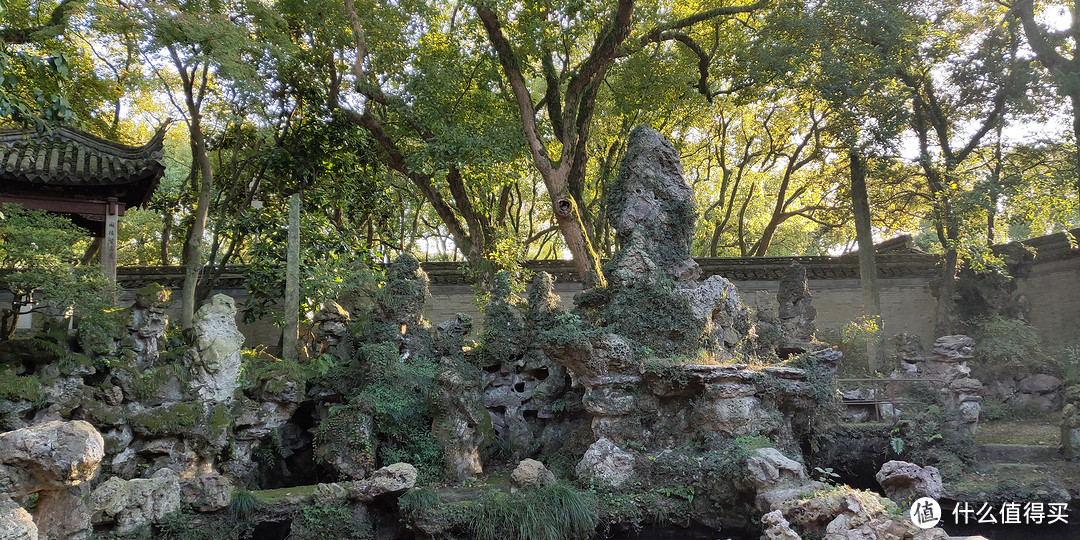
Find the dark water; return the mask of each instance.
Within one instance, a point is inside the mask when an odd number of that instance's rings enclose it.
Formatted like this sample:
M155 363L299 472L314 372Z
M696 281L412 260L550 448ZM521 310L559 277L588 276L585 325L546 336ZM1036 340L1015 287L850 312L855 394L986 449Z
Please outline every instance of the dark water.
M756 540L760 539L760 533L752 534L745 531L717 531L706 528L685 528L673 526L660 528L647 528L639 531L613 535L608 538L615 539L650 540Z
M1043 525L978 525L960 526L945 524L941 527L952 536L958 536L962 538L968 536L980 535L992 540L1080 540L1080 523L1073 523L1064 526L1057 524L1051 526Z

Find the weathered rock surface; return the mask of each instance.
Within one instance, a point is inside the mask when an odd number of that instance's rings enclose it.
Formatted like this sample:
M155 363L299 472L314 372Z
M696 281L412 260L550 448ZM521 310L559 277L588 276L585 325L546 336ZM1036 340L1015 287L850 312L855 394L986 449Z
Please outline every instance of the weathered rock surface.
M1062 451L1065 458L1072 461L1080 461L1080 385L1071 385L1064 391L1064 398L1065 404L1062 410L1061 431L1061 439Z
M638 125L629 135L626 152L613 188L609 190L606 205L609 218L623 248L612 260L616 277L624 281L633 281L648 273L659 271L665 276L680 280L696 280L700 274L700 269L690 256L691 239L695 215L693 191L683 177L680 160L673 146L657 131ZM638 250L644 253L644 258L639 257Z
M762 540L801 540L801 538L795 531L791 529L790 524L779 510L774 510L763 515L761 521L766 526L762 536Z
M450 470L459 482L479 475L483 473L479 450L490 441L489 436L493 433L491 418L484 406L482 393L479 384L481 377L478 373L470 377L466 376L457 369L448 366L436 379L437 388L435 394L435 400L438 412L432 424L433 435L443 447L444 457Z
M216 471L211 471L210 473L189 478L180 478L181 497L182 501L192 505L200 512L213 512L227 507L231 500L234 489L232 482Z
M823 539L834 540L905 539L926 540L946 540L948 536L943 529L937 528L923 530L916 527L906 516L898 517L891 516L886 510L881 497L874 493L846 488L839 488L817 496L788 501L779 510L791 524L808 533L823 534Z
M636 459L633 454L620 448L607 438L601 438L592 444L576 467L575 471L579 477L591 479L612 487L620 487L634 476L633 468Z
M34 521L38 529L38 536L43 540L83 540L89 538L92 532L91 516L83 497L75 493L73 489L40 492L38 501L34 511Z
M0 540L39 540L38 530L29 513L17 503L5 495L0 495Z
M399 495L412 488L416 485L417 471L413 465L406 463L396 463L376 470L368 479L352 482L346 487L349 499L364 502L368 502L382 496L394 496Z
M149 523L157 523L165 516L180 509L181 491L179 477L172 470L165 468L157 471L151 477L128 480L112 477L95 489L90 496L90 504L94 523L116 522L116 532L121 533L129 532Z
M230 402L236 388L242 361L240 351L244 342L244 336L238 329L235 321L236 309L234 300L226 295L218 294L196 312L192 323L195 336L194 346L190 349L187 358L191 376L190 384L204 401L215 403Z
M783 338L777 352L783 358L788 356L801 354L808 351L823 348L816 340L816 309L812 305L812 297L807 284L806 269L796 261L792 262L782 273L776 298L778 305L777 313Z
M54 491L77 485L92 478L104 456L104 441L96 429L86 421L74 421L68 422L54 421L0 434L0 484L3 494L18 497L41 491Z
M513 486L523 489L531 489L556 483L556 478L552 472L541 462L533 459L525 459L520 461L511 474L510 479Z
M942 479L939 471L936 467L930 466L923 467L909 462L893 460L885 463L876 474L875 478L885 491L888 498L898 503L909 503L921 497L927 497L938 499L942 497L943 493Z
M135 303L131 309L131 316L127 330L128 338L131 344L131 349L136 353L136 364L140 366L152 365L158 358L160 351L160 343L168 324L168 317L165 312L166 308L171 304L171 290L158 284L151 284L139 289L136 293Z

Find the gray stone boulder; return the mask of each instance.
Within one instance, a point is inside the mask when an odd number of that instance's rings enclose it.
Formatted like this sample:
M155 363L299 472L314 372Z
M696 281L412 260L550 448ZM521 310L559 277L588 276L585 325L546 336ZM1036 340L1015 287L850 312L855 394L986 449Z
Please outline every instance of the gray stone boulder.
M17 503L5 495L0 495L0 540L39 540L38 530L29 513Z
M406 463L396 463L376 470L368 479L352 482L347 486L348 499L361 502L368 502L382 496L397 496L416 486L417 471L413 465Z
M909 462L893 460L885 463L874 477L883 488L888 498L898 503L909 503L921 497L927 497L938 499L942 497L943 493L942 477L938 469L932 466L923 467Z
M60 490L77 485L92 478L104 456L104 441L96 429L89 423L79 420L70 422L54 421L0 434L0 493L16 498L35 492Z
M775 448L762 448L757 450L746 460L747 476L751 483L760 491L765 491L781 487L790 487L805 484L807 479L806 473L803 464L787 457Z
M115 522L117 532L122 534L133 531L147 524L159 522L164 516L179 510L181 499L180 479L171 469L163 468L154 473L150 478L140 478L126 481L114 476L98 487L90 494L90 506L94 523L104 523Z
M226 295L218 294L196 312L192 323L195 336L194 346L188 351L187 360L191 374L191 385L203 400L213 403L230 402L236 389L242 361L240 352L244 342L244 336L238 329L235 321L236 309L234 300Z
M43 540L84 540L90 538L93 531L91 521L91 515L83 497L75 492L77 488L54 491L44 491L39 493L39 497L34 512L34 521L37 526L39 537Z
M227 507L231 500L234 489L233 483L215 470L208 474L187 478L180 479L181 497L183 502L191 504L200 512L213 512Z
M550 485L556 483L556 477L542 462L532 459L521 460L512 472L510 477L511 483L514 487L524 489L531 489Z
M972 359L974 356L975 343L974 339L966 335L947 335L936 338L933 348L933 353L942 357L958 361Z
M765 527L761 540L801 540L801 538L795 531L790 528L790 524L779 510L774 510L763 515L761 520Z
M634 476L633 467L636 459L633 454L622 449L609 439L601 438L590 446L574 470L579 477L588 478L612 487L618 487L624 484Z

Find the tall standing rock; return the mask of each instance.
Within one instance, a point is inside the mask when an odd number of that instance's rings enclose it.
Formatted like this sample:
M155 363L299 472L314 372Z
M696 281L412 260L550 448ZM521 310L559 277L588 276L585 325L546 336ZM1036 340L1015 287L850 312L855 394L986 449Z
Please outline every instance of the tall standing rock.
M608 215L622 249L613 257L612 264L616 267L615 278L626 281L654 271L678 280L696 280L700 275L700 269L690 255L695 217L695 207L692 189L683 177L681 164L675 149L660 133L644 126L637 126L629 135L627 150L614 185L610 190L606 202Z
M643 349L661 356L694 355L703 348L723 360L730 359L749 329L749 313L741 304L735 287L723 277L715 275L699 284L700 268L690 255L695 219L695 206L692 189L683 177L678 155L670 143L654 130L640 125L630 133L626 154L615 183L608 191L606 200L607 212L621 247L606 267L611 284L602 312L603 324L632 339Z
M799 354L825 346L816 340L816 310L812 305L812 296L808 289L806 269L795 260L782 273L776 298L778 303L778 317L783 335L783 341L778 351L781 357Z
M230 401L236 388L242 361L240 351L245 338L239 331L235 322L236 310L234 299L222 294L213 296L210 302L202 306L195 315L193 322L195 341L187 356L192 378L191 385L203 400L213 403L220 403Z

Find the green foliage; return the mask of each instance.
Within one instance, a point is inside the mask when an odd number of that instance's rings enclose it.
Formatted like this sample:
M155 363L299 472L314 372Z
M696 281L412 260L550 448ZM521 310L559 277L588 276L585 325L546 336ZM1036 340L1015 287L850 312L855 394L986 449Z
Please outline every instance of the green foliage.
M0 286L12 292L14 297L11 309L4 311L0 324L0 339L11 338L19 315L48 308L55 314L62 314L72 306L81 313L95 313L108 306L112 295L99 268L77 264L87 242L86 233L72 224L69 219L37 210L25 210L14 204L4 204L0 210L0 271Z
M40 56L23 50L11 48L0 39L0 120L7 120L26 125L34 125L40 132L52 125L77 122L77 118L68 100L60 90L60 85L69 79L70 70L67 55L62 51L56 51ZM4 7L0 4L0 13L4 13Z
M441 497L437 491L433 489L424 487L416 487L401 495L398 499L398 507L407 519L414 519L424 514L435 511L442 503Z
M996 315L975 321L976 332L973 337L976 343L973 370L973 376L983 381L1000 380L1011 380L1017 373L1044 373L1060 376L1066 375L1064 362L1045 353L1042 348L1040 339L1035 329L1023 321Z
M351 467L367 471L373 470L376 462L375 449L377 444L372 431L372 423L368 407L364 405L344 404L331 407L328 416L319 423L314 432L315 460L322 463L344 463Z
M468 528L477 540L562 540L590 538L594 534L598 519L595 501L589 494L560 483L510 494L495 490L480 498L476 503L478 507Z
M233 494L228 507L228 511L230 515L240 520L245 520L252 516L260 507L262 502L249 491L245 490L236 490Z
M238 515L231 511L232 505L230 503L230 511L207 514L200 513L190 504L182 502L180 510L166 516L151 529L148 527L126 536L116 536L118 540L239 540L249 537L255 526L246 519L237 519Z
M838 366L837 376L843 378L877 377L877 373L890 373L895 365L882 365L880 358L876 373L869 373L868 343L872 340L882 340L880 321L874 318L862 316L831 331L821 332L821 338L827 342L836 343L843 355Z
M253 349L245 349L241 351L242 357L241 373L239 378L240 386L245 392L257 397L264 392L271 395L282 393L290 382L298 384L298 395L303 395L306 381L315 377L325 375L333 365L332 359L328 362L324 359L319 358L312 362L302 364L295 360L275 357L266 352L264 346Z
M16 375L13 367L8 366L0 369L0 400L17 401L27 401L41 406L45 403L46 397L42 389L42 383L37 375Z
M290 537L295 540L311 540L346 539L361 536L365 537L371 533L370 523L358 521L348 507L343 504L331 504L327 505L317 503L300 508L300 514L293 521Z
M759 435L755 436L741 436L729 440L718 450L712 450L704 453L701 467L707 477L715 479L744 479L746 474L746 460L758 449L774 446L774 443L766 436Z

